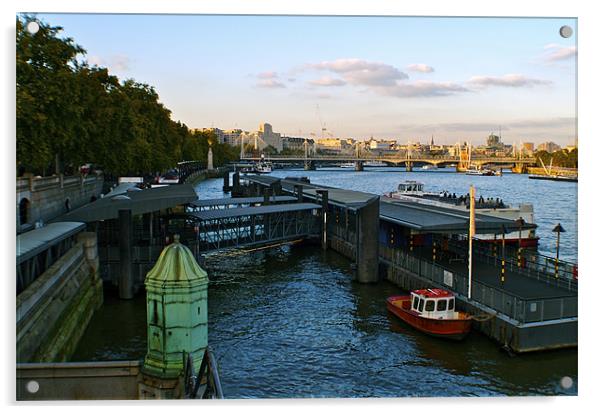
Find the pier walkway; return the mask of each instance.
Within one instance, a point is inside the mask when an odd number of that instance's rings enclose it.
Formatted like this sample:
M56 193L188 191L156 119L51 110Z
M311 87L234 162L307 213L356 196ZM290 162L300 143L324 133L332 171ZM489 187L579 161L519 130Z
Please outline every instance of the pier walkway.
M577 269L572 263L563 263L563 271L550 274L550 268L528 258L532 255L526 252L519 267L513 249L506 249L505 282L501 284L501 257L487 254L487 248L475 240L473 252L473 272L471 295L468 295L468 273L466 239L469 226L469 212L461 210L415 203L396 202L371 194L267 176L243 176L240 181L248 183L246 188L238 191L251 195L268 191L277 194L289 193L309 201L318 200L319 194L327 194L327 216L324 220L327 230L328 246L355 261L358 269L363 262L375 255L380 263L379 269L371 271L407 290L429 287L445 288L454 292L463 308L475 315L489 315L481 322L475 321L476 328L516 352L523 352L577 346L578 293L578 283L570 269ZM500 234L519 231L519 224L512 220L476 213L476 234ZM369 220L361 214L376 199L376 221ZM521 230L533 229L534 224L521 224ZM368 278L357 278L361 281L378 281Z

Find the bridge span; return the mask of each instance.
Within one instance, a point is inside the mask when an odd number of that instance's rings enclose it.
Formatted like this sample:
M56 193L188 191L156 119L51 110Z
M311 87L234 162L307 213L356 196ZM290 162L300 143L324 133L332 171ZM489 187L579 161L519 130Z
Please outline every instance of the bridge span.
M464 171L470 166L474 166L481 167L485 165L506 166L511 166L514 171L519 172L525 172L527 166L532 166L537 164L537 159L530 157L525 158L515 157L483 157L475 156L471 157L433 156L410 156L397 154L393 155L377 155L366 154L362 155L323 155L301 156L271 156L266 159L274 163L303 163L306 169L315 169L316 163L355 163L355 169L359 171L363 170L364 163L371 162L381 162L392 166L405 165L407 171L411 171L415 164L428 164L436 166L452 164L456 166L457 171ZM261 161L261 156L243 156L240 160L255 161Z

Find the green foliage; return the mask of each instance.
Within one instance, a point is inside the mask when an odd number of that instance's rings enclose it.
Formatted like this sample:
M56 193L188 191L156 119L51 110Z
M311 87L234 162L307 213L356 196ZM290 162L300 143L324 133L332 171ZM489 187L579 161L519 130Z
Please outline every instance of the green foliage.
M552 161L552 165L556 167L578 168L578 150L569 151L565 149L564 149L553 152L555 153L550 153L546 151L537 151L533 156L540 159L547 168L550 164L550 161Z
M206 133L192 133L183 123L171 121L171 112L159 102L159 96L152 86L128 80L122 82L103 67L91 66L84 60L85 50L74 43L73 39L59 37L62 27L52 27L39 20L40 30L34 35L26 30L27 23L34 19L28 16L17 18L16 52L17 96L17 166L20 172L30 172L43 175L56 169L67 174L76 172L79 165L87 163L96 164L112 175L139 175L167 170L184 160L200 160L206 163L209 142L213 146L214 165L218 166L237 158L237 150L227 145L217 143L214 136Z

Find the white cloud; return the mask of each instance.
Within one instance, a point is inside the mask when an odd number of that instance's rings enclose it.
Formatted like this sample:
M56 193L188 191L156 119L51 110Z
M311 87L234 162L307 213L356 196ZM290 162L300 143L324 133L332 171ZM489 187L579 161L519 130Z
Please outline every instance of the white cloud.
M552 85L551 81L540 79L527 77L521 74L509 74L501 76L474 76L469 79L468 84L476 88L486 88L492 86L507 87L511 87L515 88L520 87L531 87L541 85Z
M409 71L425 73L430 73L434 72L434 68L425 64L410 64L405 68Z
M363 59L339 59L332 61L325 61L314 64L308 64L304 67L311 69L331 71L341 75L346 82L355 85L378 86L394 86L398 80L408 79L408 75L391 65L378 62L370 62Z
M326 76L319 79L312 80L308 82L310 84L316 86L342 86L346 84L346 82L340 79L334 78L327 76Z
M376 90L383 95L402 97L427 97L446 96L470 91L468 89L460 84L452 82L441 82L418 81L410 83L400 83L390 87L380 88Z
M577 53L576 46L564 46L557 44L553 43L544 46L544 48L547 52L543 54L543 59L548 62L555 62L570 59L574 57Z
M272 71L268 71L260 73L257 76L257 78L262 79L273 79L278 78L278 74L276 72Z
M117 55L114 55L111 59L111 61L109 65L112 69L119 71L125 71L129 70L130 64L130 60L128 56L121 54Z
M263 79L257 83L257 87L266 88L285 88L286 86L282 83L274 79Z
M109 70L113 70L122 72L124 71L128 71L130 67L130 60L128 56L123 54L116 54L118 55L113 55L107 59L101 57L97 55L92 55L88 56L86 60L90 65L95 66L107 67Z

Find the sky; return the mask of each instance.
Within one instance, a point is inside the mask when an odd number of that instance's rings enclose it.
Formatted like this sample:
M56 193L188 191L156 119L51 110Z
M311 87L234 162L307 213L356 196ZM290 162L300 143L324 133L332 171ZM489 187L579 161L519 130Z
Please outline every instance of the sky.
M576 52L577 20L569 18L482 18L270 16L37 14L38 18L53 26L63 26L63 36L69 36L86 49L88 63L107 67L122 80L129 78L154 86L165 106L172 111L172 118L183 122L190 128L216 127L224 129L239 128L254 132L262 122L272 123L274 131L291 136L329 136L360 139L379 138L428 142L433 136L436 143L471 142L475 145L483 144L489 134L501 130L504 143L553 141L563 146L574 144L576 136ZM570 38L560 37L559 27L569 25L575 31Z

